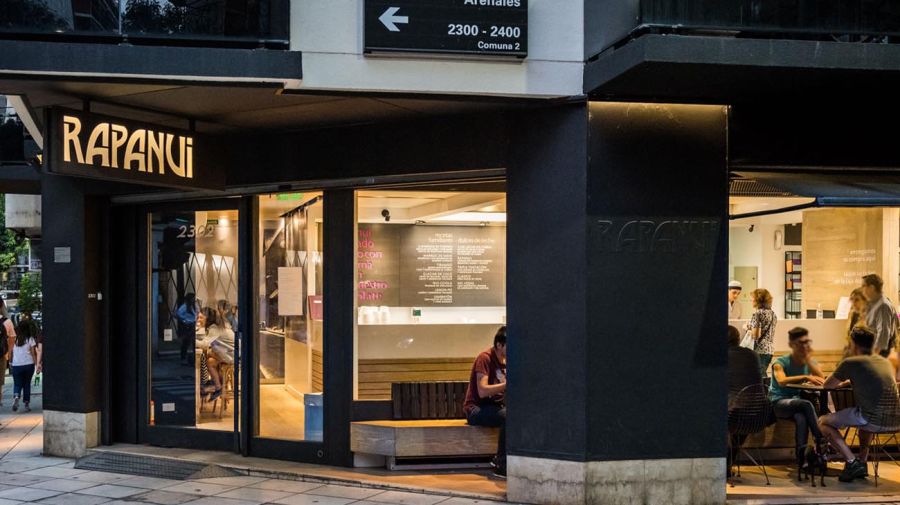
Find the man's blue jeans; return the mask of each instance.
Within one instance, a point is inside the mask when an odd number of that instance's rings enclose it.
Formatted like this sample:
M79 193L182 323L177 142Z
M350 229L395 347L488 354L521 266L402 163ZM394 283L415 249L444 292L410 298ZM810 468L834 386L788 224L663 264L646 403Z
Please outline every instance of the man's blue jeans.
M474 426L500 427L496 460L497 465L502 468L506 467L505 425L506 421L506 411L505 406L494 404L489 404L481 406L476 406L471 410L467 416L467 423Z

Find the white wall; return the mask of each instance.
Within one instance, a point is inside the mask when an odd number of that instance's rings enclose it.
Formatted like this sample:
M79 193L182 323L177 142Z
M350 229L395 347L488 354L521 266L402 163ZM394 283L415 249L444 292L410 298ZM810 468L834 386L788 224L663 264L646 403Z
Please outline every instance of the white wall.
M5 194L5 227L9 228L26 230L29 234L40 234L41 224L41 200L40 195L31 195Z
M773 309L780 319L784 317L784 298L785 294L784 271L784 252L790 250L799 250L799 247L784 247L776 250L774 238L776 230L783 232L785 226L778 224L760 224L754 225L754 232L749 232L749 226L741 224L729 227L729 279L734 278L734 267L748 267L756 266L758 270L758 287L768 289L773 298ZM752 305L745 304L743 314L745 318L752 312Z
M429 56L405 55L401 57L363 56L363 0L293 0L291 7L291 49L303 52L303 78L298 87L305 89L494 95L546 97L581 95L583 82L584 18L583 0L533 0L529 1L528 56L525 60L478 60Z

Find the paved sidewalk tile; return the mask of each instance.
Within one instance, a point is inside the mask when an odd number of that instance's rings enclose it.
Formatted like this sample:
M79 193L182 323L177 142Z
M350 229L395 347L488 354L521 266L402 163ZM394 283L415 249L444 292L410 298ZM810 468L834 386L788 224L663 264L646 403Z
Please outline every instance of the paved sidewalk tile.
M148 489L161 489L181 483L185 481L152 477L137 476L114 482L118 485Z
M12 486L28 486L37 483L53 479L48 477L20 474L7 474L5 475L0 475L0 484Z
M324 485L321 483L295 481L279 479L270 479L250 486L248 487L292 493L303 493L315 489Z
M111 498L122 498L142 493L146 490L140 488L128 487L111 484L101 484L101 485L76 491L78 494L82 494L106 497Z
M234 486L225 486L217 484L210 484L192 481L165 488L167 491L193 494L203 496L213 496L234 489Z
M192 480L189 482L196 482L222 485L226 486L239 487L250 486L266 480L264 477L242 476L234 476L230 477L209 478Z
M108 483L124 480L133 477L132 475L121 474L97 471L87 471L87 472L69 477L72 480L94 482L99 484Z
M303 494L298 494L273 502L282 505L346 505L358 501L351 498L344 498L323 496L319 495Z
M401 505L434 505L447 499L446 496L429 495L420 493L415 493L395 491L386 491L370 497L366 499L373 502Z
M97 484L93 482L76 481L65 479L53 479L51 480L43 481L38 483L30 484L28 487L40 489L44 489L63 492L72 492L87 488L96 486Z
M31 475L44 476L54 478L68 478L88 472L87 470L79 470L67 468L62 468L55 466L50 466L22 472L24 474Z
M246 487L219 494L217 497L229 498L249 501L259 503L267 503L290 496L294 493Z
M218 496L213 497L203 497L187 503L184 505L259 505L260 502L227 498L222 498Z
M382 490L358 487L334 485L325 485L307 492L306 494L310 494L342 498L350 498L356 500L360 500L367 499L384 491Z
M439 505L498 505L505 502L500 502L484 500L469 499L467 498L454 497L439 503Z
M70 493L68 494L62 494L42 500L39 503L50 505L98 505L110 501L111 498L96 496Z
M128 501L150 503L160 505L180 505L189 501L196 500L197 496L192 494L173 492L162 490L154 490L137 495L129 496Z
M23 487L18 488L8 489L0 492L0 498L24 501L35 501L54 496L59 495L60 491L56 491Z
M25 502L18 501L16 500L0 499L0 505L15 505L20 504Z

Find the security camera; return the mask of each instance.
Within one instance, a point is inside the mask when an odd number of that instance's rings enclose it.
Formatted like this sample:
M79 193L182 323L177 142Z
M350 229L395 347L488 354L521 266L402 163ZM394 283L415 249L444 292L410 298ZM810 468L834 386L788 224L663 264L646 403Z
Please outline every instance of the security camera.
M384 218L385 222L389 222L390 220L390 211L387 209L383 209L381 212L381 214Z
M754 230L754 226L756 225L751 224L749 227L749 232L751 232L751 234Z

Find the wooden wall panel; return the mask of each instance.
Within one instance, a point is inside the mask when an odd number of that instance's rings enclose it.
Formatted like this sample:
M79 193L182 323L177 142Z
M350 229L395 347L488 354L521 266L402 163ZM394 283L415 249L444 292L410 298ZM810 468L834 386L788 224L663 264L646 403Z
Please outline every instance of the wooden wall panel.
M868 209L834 208L805 211L803 217L804 234L803 232L802 285L803 311L816 309L820 303L823 310L836 310L840 297L847 296L855 288L861 285L861 277L869 273L877 273L885 279L885 293L896 302L898 267L898 236L900 232L897 209Z

